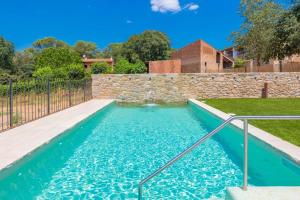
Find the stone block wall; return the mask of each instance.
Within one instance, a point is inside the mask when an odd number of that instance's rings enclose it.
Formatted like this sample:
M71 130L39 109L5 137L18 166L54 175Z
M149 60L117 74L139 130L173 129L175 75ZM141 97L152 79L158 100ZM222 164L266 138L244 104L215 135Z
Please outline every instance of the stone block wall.
M153 102L160 102L171 103L184 102L191 98L261 98L264 84L268 83L268 98L289 97L300 97L300 72L291 73L208 73L186 74L135 74L127 75L121 74L93 75L92 89L94 98L115 99L120 102L136 103Z

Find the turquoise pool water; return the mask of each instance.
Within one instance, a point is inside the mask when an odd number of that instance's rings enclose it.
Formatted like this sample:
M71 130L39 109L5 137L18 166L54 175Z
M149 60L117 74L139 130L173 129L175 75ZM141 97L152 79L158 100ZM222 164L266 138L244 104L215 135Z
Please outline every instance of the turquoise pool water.
M0 200L13 199L137 199L137 183L202 136L215 128L222 121L216 117L192 104L191 105L170 107L162 106L153 107L135 106L124 106L112 105L92 116L24 159L18 162L12 167L0 172ZM144 186L144 195L146 199L224 199L226 186L240 186L242 182L243 135L241 131L233 127L228 127L208 141L160 175ZM300 168L284 156L275 151L260 141L250 137L249 146L249 182L253 185L276 186L274 185L300 186Z

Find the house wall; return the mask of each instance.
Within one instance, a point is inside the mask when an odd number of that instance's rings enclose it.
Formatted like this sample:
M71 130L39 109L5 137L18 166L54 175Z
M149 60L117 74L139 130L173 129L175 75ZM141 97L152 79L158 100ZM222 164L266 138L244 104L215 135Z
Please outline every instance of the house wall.
M197 41L187 46L180 49L176 52L174 52L171 56L172 59L180 59L182 64L181 68L181 72L184 73L197 73L201 72L201 64L200 51L201 41Z
M217 55L217 50L205 42L203 41L201 41L201 71L202 73L213 72L218 72L220 68L221 70L223 67L221 63L222 63L223 57L221 57L220 62L220 64L219 65L216 61Z
M268 95L270 98L287 97L300 97L300 72L288 73L282 72L280 73L208 73L186 74L119 74L93 75L92 90L94 98L111 99L115 99L120 102L138 103L149 102L165 102L170 103L181 102L185 102L190 98L262 98L262 90L264 87L264 83L268 83Z
M160 61L150 61L149 64L149 73L181 73L181 60L164 60Z
M182 64L181 71L183 73L200 73L213 72L217 72L222 70L223 66L222 63L223 57L221 54L220 60L220 64L216 63L217 50L207 43L201 40L200 40L180 49L176 52L174 52L171 56L172 59L181 59Z

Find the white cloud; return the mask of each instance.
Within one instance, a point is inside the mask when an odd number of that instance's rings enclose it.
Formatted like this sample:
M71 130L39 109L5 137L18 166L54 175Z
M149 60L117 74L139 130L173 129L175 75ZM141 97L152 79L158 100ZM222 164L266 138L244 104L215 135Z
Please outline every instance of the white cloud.
M132 24L133 22L130 20L126 20L127 25L128 24Z
M194 3L190 3L186 5L185 8L191 11L194 11L198 9L199 7L199 5Z
M151 5L152 11L156 12L160 12L164 13L167 12L177 12L181 11L181 7L179 1L180 0L151 0Z

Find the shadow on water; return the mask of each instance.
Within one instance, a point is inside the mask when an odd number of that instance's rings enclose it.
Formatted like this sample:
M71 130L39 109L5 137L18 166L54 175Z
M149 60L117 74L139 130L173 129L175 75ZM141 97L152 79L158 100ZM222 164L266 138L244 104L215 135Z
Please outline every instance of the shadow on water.
M5 169L0 172L0 200L13 199L30 199L34 196L38 195L45 186L51 181L51 177L60 169L61 169L69 158L73 155L75 150L82 144L91 133L96 123L100 122L113 105L111 105L96 113L78 124L73 128L65 132L49 143L36 150L35 152L21 160L16 162L13 166Z

